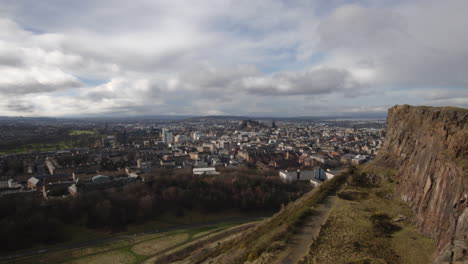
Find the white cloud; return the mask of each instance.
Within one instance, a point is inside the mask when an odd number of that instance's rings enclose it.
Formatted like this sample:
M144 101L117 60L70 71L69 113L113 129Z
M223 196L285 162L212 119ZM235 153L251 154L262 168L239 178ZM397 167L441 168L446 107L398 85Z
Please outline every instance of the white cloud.
M357 1L353 4L344 4L340 1L215 1L189 2L185 1L123 0L88 0L68 2L57 0L19 0L0 6L0 100L0 115L72 115L111 114L125 115L148 114L217 114L306 115L317 113L352 111L380 111L393 104L407 103L468 106L464 90L468 85L468 76L464 73L468 65L468 37L465 33L468 23L464 14L468 4L465 0L395 2L383 4L378 1Z

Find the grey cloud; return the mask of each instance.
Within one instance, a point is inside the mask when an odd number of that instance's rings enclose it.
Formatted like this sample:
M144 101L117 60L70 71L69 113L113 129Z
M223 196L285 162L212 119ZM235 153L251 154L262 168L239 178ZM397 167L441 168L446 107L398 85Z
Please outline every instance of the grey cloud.
M14 100L10 102L6 105L6 107L7 109L14 112L27 113L33 113L36 109L36 107L32 104L31 103L18 100Z
M318 31L320 38L320 44L323 49L340 48L366 50L369 45L388 45L395 41L395 37L400 38L402 35L408 37L407 29L403 18L397 13L391 10L364 7L357 4L350 4L338 7L327 17L323 19L318 27Z
M0 66L19 67L26 65L22 57L17 54L0 54Z
M252 77L244 79L242 83L247 92L262 95L302 95L325 94L337 92L351 92L348 94L358 93L360 89L366 86L353 79L353 78L348 71L343 69L325 68L320 68L302 72L295 72L279 73L264 77Z
M468 77L465 73L468 66L468 36L465 32L468 25L466 14L468 7L468 2L463 0L431 1L415 1L401 4L394 8L378 8L366 7L356 4L342 6L337 8L321 22L318 28L320 39L320 48L328 52L338 61L352 58L355 62L355 66L362 67L364 62L373 68L375 75L374 82L378 85L397 85L411 87L449 86L468 86Z
M84 85L78 81L70 80L65 81L56 83L42 83L38 81L35 81L23 83L16 83L10 84L0 83L0 92L3 96L10 95L19 95L36 94L45 93L64 90L81 87Z

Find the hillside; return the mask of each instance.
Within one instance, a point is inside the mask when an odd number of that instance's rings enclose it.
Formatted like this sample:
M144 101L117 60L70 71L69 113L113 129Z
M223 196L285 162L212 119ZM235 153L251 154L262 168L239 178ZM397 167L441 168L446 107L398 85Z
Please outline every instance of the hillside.
M195 235L184 235L180 240L176 239L170 250L159 251L160 243L165 243L165 239L132 242L119 250L131 251L136 260L131 263L215 263L286 264L290 263L311 264L366 264L370 263L415 264L459 264L468 263L468 110L455 108L414 107L404 105L392 107L388 113L388 131L384 144L375 161L356 167L352 167L287 205L270 218L231 229L227 229L222 233L209 233L205 239L195 240ZM89 255L80 255L81 260L88 261ZM139 252L141 248L151 248L146 252ZM46 255L42 259L47 259L52 256ZM109 255L99 256L107 259Z
M457 108L412 107L407 105L403 105L390 108L388 116L388 131L385 144L378 158L378 162L388 167L399 169L396 177L399 183L396 189L402 199L410 204L416 216L416 221L423 233L435 239L437 243L437 260L442 262L460 260L466 253L468 242L468 116L468 110Z
M466 259L466 241L468 221L467 200L467 184L468 112L464 109L396 106L389 110L388 123L388 135L383 148L374 162L350 170L307 194L255 228L215 247L194 252L183 263L288 263L284 256L297 255L293 247L295 239L304 235L304 227L312 223L324 221L318 229L319 234L310 238L301 258L294 257L296 263L430 263L464 263ZM331 197L335 200L325 217L317 213L321 203Z

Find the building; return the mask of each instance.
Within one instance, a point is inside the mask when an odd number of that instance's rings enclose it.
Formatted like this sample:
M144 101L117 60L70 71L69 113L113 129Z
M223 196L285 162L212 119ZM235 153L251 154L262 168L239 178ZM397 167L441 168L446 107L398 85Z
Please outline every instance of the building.
M220 173L216 171L216 168L212 167L205 167L203 168L193 168L193 174L196 175L219 175Z
M184 135L176 135L174 139L175 143L177 143L181 144L186 143L187 139L188 138Z
M323 181L327 180L326 171L321 168L315 168L315 169L308 171L303 171L299 170L295 171L282 170L278 173L283 182L287 183L291 183L297 181L309 181L314 180Z
M121 132L123 133L118 133L114 136L115 142L116 143L123 145L127 145L128 143L128 136L126 131Z
M354 165L359 165L364 163L368 160L367 159L364 155L356 155L355 157L351 159L351 163Z
M151 161L141 159L137 159L137 168L145 170L148 170L153 168L153 165Z
M198 131L196 131L192 133L192 138L195 140L199 140L202 135L202 133Z
M162 138L164 143L168 145L172 143L174 143L174 138L173 133L170 129L166 128L163 128L162 131Z
M73 180L72 175L66 174L55 174L53 175L40 175L29 178L27 182L27 187L30 189L35 189L41 187L45 184L59 183L62 182L72 182Z
M70 186L68 187L68 191L72 196L76 196L80 193L84 193L94 191L110 189L121 190L125 185L137 182L140 179L137 177L120 177L118 178L110 176L100 175L96 175L91 180L81 181L79 180Z

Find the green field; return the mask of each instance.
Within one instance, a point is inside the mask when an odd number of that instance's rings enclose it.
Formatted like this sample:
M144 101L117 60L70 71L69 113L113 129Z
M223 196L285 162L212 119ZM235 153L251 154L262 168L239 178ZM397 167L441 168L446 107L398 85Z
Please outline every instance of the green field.
M12 154L21 153L36 152L49 151L65 149L73 148L74 146L73 142L67 141L62 141L55 143L33 144L28 144L24 145L14 148L0 151L1 154Z
M87 130L71 130L69 133L70 136L74 136L87 135L97 135L99 134L95 131Z
M68 134L69 138L60 141L48 143L44 143L26 144L17 146L17 147L0 150L0 154L10 154L25 153L34 152L53 151L57 150L68 149L80 146L79 142L83 140L76 136L92 136L92 138L101 137L99 136L104 136L95 131L87 130L71 130Z
M231 222L242 221L237 219L261 219L270 216L272 213L263 213L259 212L249 213L242 212L235 210L227 210L220 213L203 213L195 210L191 211L189 210L184 212L184 216L176 216L172 213L166 213L153 219L149 219L143 223L139 224L132 224L128 226L125 231L114 233L105 230L93 229L78 225L66 225L65 230L66 242L50 245L37 245L33 248L12 252L1 252L2 255L17 254L24 252L37 251L43 248L51 247L72 245L86 241L103 239L107 239L118 236L120 237L143 233L168 228L175 228L190 225L201 225L208 223ZM214 225L206 227L190 229L194 236L190 235L190 240L201 237L211 232L215 228L232 225L231 223L226 225ZM89 252L109 250L108 244L101 246L84 249L84 251ZM17 262L20 263L36 263L29 257L26 262ZM65 254L62 252L47 254L52 256ZM72 251L76 254L82 255L82 251ZM120 244L120 242L115 242L111 245ZM142 237L138 237L137 240L141 241ZM148 235L143 238L147 239ZM68 253L64 255L68 256Z
M209 213L204 213L196 211L186 211L184 215L176 218L173 213L166 213L157 217L154 219L149 219L143 223L139 224L132 224L127 227L125 231L117 233L111 233L107 231L87 228L83 226L73 225L67 225L65 228L65 232L68 239L64 244L91 240L108 238L113 236L130 234L141 233L158 229L171 228L179 226L217 222L229 219L233 219L247 217L253 217L251 218L268 216L270 214L264 214L266 215L256 213L250 214L245 213L234 210L229 211L227 210L221 214Z
M215 234L219 234L226 230L246 223L246 221L234 222L180 230L169 232L130 237L118 241L106 243L97 246L77 248L49 253L41 255L19 259L10 263L73 263L77 264L86 263L119 263L126 264L143 263L146 261L151 262L156 259L164 253L169 252L169 253L178 251L194 243L208 238Z

